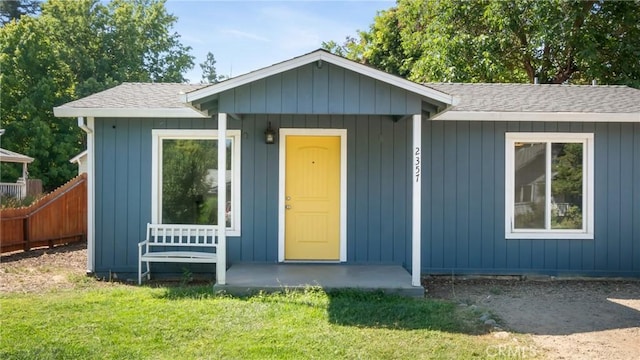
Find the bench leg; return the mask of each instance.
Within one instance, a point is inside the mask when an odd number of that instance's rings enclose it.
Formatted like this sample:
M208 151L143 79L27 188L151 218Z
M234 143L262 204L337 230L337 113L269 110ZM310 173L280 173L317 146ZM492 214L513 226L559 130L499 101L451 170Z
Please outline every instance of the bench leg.
M146 266L146 271L143 272L142 269L142 265L143 261L141 261L139 262L138 273L138 284L141 285L142 283L142 279L146 277L147 280L150 280L150 266L149 262L145 262Z

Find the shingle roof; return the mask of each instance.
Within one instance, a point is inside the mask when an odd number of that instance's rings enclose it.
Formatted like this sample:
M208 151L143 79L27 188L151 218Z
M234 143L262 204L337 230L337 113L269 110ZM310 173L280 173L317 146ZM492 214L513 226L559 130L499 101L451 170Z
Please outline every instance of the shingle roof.
M429 83L424 85L454 96L459 101L450 111L503 112L572 112L595 113L640 113L640 90L624 86L609 86L603 85L597 86L581 85L523 84L451 83Z
M149 108L159 109L162 108L184 108L185 104L181 102L178 95L182 92L184 93L207 86L207 84L160 83L124 83L115 87L63 105L63 107L80 108L112 108L117 109L132 108L136 109Z
M532 84L438 83L429 83L424 86L455 97L457 103L447 112L437 116L441 119L467 119L484 120L497 118L482 115L469 118L459 115L464 113L504 115L506 120L516 120L516 117L506 119L511 114L521 113L529 117L542 116L551 121L548 114L585 114L592 117L594 121L604 120L599 114L610 114L607 119L613 121L616 116L635 122L640 121L640 90L622 86L608 86ZM202 84L155 83L124 83L115 87L63 105L54 109L56 116L85 116L162 117L166 116L183 117L205 117L181 101L179 94L201 89L210 85ZM583 116L582 120L589 121ZM103 109L108 110L106 115Z

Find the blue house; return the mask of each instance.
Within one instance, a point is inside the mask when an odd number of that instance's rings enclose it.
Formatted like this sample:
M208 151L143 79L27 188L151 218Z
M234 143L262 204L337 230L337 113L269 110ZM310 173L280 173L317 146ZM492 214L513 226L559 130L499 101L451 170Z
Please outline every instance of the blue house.
M640 277L640 90L619 86L538 85L530 84L418 84L320 50L212 85L127 83L53 109L57 117L75 117L88 136L89 216L88 271L99 273L135 273L139 265L138 243L146 237L147 224L215 224L219 243L218 282L225 283L224 269L245 263L328 262L348 264L401 265L410 273L413 286L420 285L420 274L527 274Z

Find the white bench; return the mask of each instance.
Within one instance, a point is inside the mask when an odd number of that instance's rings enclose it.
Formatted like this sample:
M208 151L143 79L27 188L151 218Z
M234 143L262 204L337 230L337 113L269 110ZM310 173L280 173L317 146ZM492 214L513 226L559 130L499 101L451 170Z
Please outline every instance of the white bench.
M218 263L217 244L217 226L213 225L187 225L165 224L147 224L147 232L146 239L138 244L139 252L138 277L138 284L142 284L142 277L150 278L150 262L178 263ZM194 248L209 249L215 249L217 252L193 251L190 250ZM146 263L146 272L142 271L142 263ZM185 250L180 250L176 251L169 248L185 248Z

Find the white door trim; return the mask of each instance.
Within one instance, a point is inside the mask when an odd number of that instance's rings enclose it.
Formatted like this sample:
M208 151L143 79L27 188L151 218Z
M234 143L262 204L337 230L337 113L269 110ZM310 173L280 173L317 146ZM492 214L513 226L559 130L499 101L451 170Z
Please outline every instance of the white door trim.
M279 186L278 209L278 262L285 262L285 186L286 136L292 135L301 136L340 136L340 240L340 262L346 262L347 258L347 238L346 234L347 214L346 208L347 204L347 129L308 129L299 128L295 129L279 129Z

